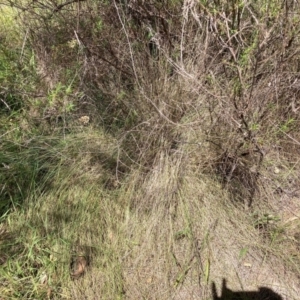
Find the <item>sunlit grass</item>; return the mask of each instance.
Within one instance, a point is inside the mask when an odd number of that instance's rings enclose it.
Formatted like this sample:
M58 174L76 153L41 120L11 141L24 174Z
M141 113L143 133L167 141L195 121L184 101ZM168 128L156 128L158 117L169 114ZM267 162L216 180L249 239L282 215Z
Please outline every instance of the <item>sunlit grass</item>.
M118 20L111 11L119 13L124 7L104 1L83 1L57 10L56 2L51 0L48 9L43 9L43 1L38 1L39 8L25 10L32 19L20 20L12 9L2 6L0 12L0 36L4 41L0 50L0 83L4 83L0 97L0 299L174 299L212 299L211 283L216 282L218 289L225 277L231 290L257 290L263 286L273 289L285 298L296 300L299 294L300 257L299 253L300 233L298 194L299 162L298 158L297 121L297 102L278 94L281 88L291 89L296 81L288 60L295 55L285 56L292 44L281 53L278 41L281 31L270 23L264 30L264 15L255 18L256 8L245 2L242 10L237 6L228 7L228 16L204 10L176 1L160 15L162 35L172 27L175 33L164 35L169 43L149 45L149 22L137 27L125 8ZM178 18L167 26L163 21L173 8L173 18L183 10L189 11L189 17ZM270 55L284 65L275 75L267 69L274 64ZM280 27L289 15L277 5L276 18L283 18ZM166 8L155 2L154 6L144 8L154 15L153 7L160 11ZM70 40L76 43L76 51L64 52ZM252 32L263 41L259 49L252 39ZM101 36L93 26L90 20L101 22ZM237 48L236 54L226 43L227 38ZM157 47L155 55L148 53L150 46ZM152 36L151 42L161 43L160 37ZM108 14L99 21L98 10ZM270 54L264 47L265 41L270 42ZM211 34L212 22L216 22L215 34ZM274 77L282 85L274 89ZM27 34L29 27L33 36L31 41ZM252 70L253 63L257 60L259 65ZM186 21L177 28L175 22ZM248 25L248 14L254 17ZM15 20L27 25L21 28ZM231 22L231 13L238 18ZM263 7L262 12L273 8Z

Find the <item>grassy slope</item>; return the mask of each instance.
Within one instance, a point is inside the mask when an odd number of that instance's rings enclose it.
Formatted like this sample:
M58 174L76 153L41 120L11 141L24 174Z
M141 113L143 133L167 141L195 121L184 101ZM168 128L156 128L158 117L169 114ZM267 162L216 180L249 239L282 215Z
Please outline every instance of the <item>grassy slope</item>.
M118 175L122 143L94 123L80 127L66 135L42 135L30 124L19 130L23 115L19 114L12 125L3 131L1 147L1 176L16 190L21 189L21 193L12 194L10 210L1 220L0 229L0 294L3 299L211 299L211 282L215 282L219 290L223 277L227 279L228 287L234 290L256 290L263 285L281 294L284 299L298 299L299 292L300 255L296 235L299 231L299 199L296 193L273 192L278 186L284 190L290 188L288 178L297 178L297 163L291 164L288 159L284 160L278 148L272 148L266 157L261 171L268 184L264 184L259 197L251 209L245 210L243 205L232 201L232 194L228 193L203 161L211 155L211 148L207 143L201 128L184 126L184 123L193 123L193 117L188 115L176 129L180 132L180 142L172 150L157 149L150 171L146 172L136 164L125 176ZM182 80L165 83L158 93L176 99L176 92L192 86L184 84L187 79L184 75ZM89 258L89 265L84 276L74 281L71 275L70 263L80 257ZM9 118L1 116L1 122L7 126Z
M227 279L229 287L235 290L255 290L261 286L269 287L289 299L297 299L298 291L297 266L291 261L296 259L282 244L286 237L285 231L274 228L273 236L264 239L258 230L254 228L252 215L233 205L222 188L211 179L192 169L180 149L171 158L163 152L152 172L141 182L139 173L133 174L117 189L109 190L103 186L103 162L92 159L93 154L104 153L110 155L116 147L103 133L87 129L83 133L66 141L67 145L54 150L62 158L60 166L54 170L51 187L46 191L30 195L23 206L10 213L1 227L2 237L2 281L1 290L3 299L45 299L47 294L57 299L100 299L164 299L210 299L210 283L214 280L219 288L223 277ZM92 260L84 278L73 281L70 276L70 263L72 256L88 256ZM270 207L260 207L261 211L270 210ZM285 224L287 230L292 224Z

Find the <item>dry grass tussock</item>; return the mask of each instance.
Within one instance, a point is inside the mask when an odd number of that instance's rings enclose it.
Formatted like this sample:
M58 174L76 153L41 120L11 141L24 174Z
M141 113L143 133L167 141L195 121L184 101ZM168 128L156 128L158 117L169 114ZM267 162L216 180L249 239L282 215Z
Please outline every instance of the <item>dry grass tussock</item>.
M211 299L211 280L216 281L220 287L223 278L227 278L230 288L234 290L257 290L259 286L265 286L280 294L285 299L297 299L299 282L298 276L292 271L300 266L287 266L290 259L290 253L285 252L286 257L282 256L284 250L279 245L285 238L285 234L275 233L270 239L265 237L262 232L254 223L251 214L232 204L230 194L226 193L219 184L193 170L194 166L181 156L171 158L164 153L158 156L157 163L145 180L139 193L132 195L139 200L134 214L130 215L125 223L128 239L132 241L132 245L126 255L124 260L125 288L128 299ZM271 208L260 207L261 211Z
M84 296L96 300L99 290L103 300L117 298L116 294L110 294L117 291L120 298L133 299L211 299L211 281L216 282L217 287L221 287L223 278L226 278L228 287L233 290L256 290L263 286L271 289L279 294L285 299L297 299L299 291L299 279L294 270L300 266L291 265L291 253L280 245L285 239L286 235L275 228L271 238L263 233L272 234L273 230L269 228L264 231L254 224L254 218L247 212L232 204L229 194L224 191L220 185L204 176L195 174L192 167L181 156L172 158L161 152L154 168L142 182L135 175L131 180L131 186L136 180L139 185L138 189L129 188L120 195L119 203L127 203L120 216L113 211L115 223L110 228L106 225L109 231L102 245L108 243L116 260L109 271L97 265L105 256L96 257L92 267L83 279L72 283L71 298L80 299ZM109 272L119 273L118 282ZM107 207L105 212L106 216L111 214L111 207Z

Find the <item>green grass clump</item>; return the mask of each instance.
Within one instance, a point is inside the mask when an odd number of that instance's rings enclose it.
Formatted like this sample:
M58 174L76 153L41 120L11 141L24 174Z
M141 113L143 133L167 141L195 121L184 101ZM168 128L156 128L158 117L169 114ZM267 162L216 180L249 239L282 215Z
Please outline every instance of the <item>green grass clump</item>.
M9 194L11 199L19 199L19 204L12 207L10 213L5 215L6 225L3 229L3 234L5 238L1 243L2 262L5 266L1 269L2 275L5 280L1 289L2 297L9 299L16 298L30 299L34 298L43 299L48 295L63 297L67 292L61 282L70 281L70 263L73 255L85 255L89 257L95 266L99 265L105 270L111 263L118 268L119 264L114 254L113 246L104 239L109 233L115 231L115 222L118 223L118 218L122 219L122 214L118 217L115 212L119 210L116 197L117 193L113 193L106 189L108 181L115 176L107 166L105 170L101 164L105 165L105 158L99 159L100 154L113 160L112 153L112 145L108 145L108 139L101 134L94 131L89 135L72 136L66 140L41 137L37 140L33 140L24 148L20 148L18 153L20 158L18 163L10 157L9 167L7 171L11 177L5 178L7 184L12 177L11 187L12 191L14 185L19 187L20 193L19 198L13 194ZM121 293L121 287L117 284L114 288ZM114 271L110 276L122 276ZM6 149L16 154L16 150L12 148ZM24 193L25 187L29 189ZM18 170L19 174L12 170ZM5 186L4 191L9 187ZM103 258L99 260L103 253Z

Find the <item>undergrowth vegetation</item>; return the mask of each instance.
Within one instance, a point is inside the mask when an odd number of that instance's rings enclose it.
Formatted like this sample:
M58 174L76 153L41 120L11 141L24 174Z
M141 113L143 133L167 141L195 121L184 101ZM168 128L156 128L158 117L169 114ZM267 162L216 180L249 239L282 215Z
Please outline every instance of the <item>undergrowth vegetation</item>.
M300 8L298 2L286 0L265 0L257 1L235 0L195 1L191 0L145 1L140 0L110 1L89 0L51 1L3 0L0 6L0 245L0 299L212 299L217 297L211 289L211 282L221 283L226 277L232 290L256 290L263 286L281 295L282 299L296 299L299 294L300 256L300 205L299 201L300 167L299 101Z

